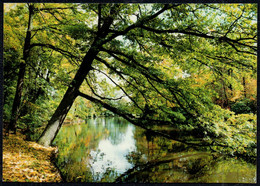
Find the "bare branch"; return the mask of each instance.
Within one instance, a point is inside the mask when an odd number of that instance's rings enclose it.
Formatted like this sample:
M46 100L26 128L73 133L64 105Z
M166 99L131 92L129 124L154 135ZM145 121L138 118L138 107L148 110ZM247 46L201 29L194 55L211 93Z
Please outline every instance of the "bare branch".
M113 101L118 100L119 100L123 98L124 97L126 96L122 96L118 98L111 98L103 97L97 94L93 88L90 84L90 83L87 79L86 77L85 80L91 90L93 94L102 100L115 100Z
M94 68L93 69L103 74L112 82L123 91L126 96L138 107L142 112L143 110L136 102L122 87L115 82L112 78L102 71Z
M124 80L130 85L134 87L142 96L145 100L147 102L148 102L147 99L142 91L140 91L138 87L125 78L122 74L126 75L133 79L136 83L136 84L140 85L134 77L130 75L117 70L117 69L112 66L106 62L106 61L102 59L97 56L96 59L97 60L104 64L104 66L105 64L107 68L111 69Z

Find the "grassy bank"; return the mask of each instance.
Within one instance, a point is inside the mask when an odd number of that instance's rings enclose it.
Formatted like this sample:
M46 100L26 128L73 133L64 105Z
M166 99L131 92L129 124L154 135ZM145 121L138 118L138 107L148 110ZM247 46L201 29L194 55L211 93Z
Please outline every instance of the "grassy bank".
M3 138L3 181L6 182L61 182L62 180L60 175L57 169L53 164L51 160L54 154L55 148L53 147L46 148L34 142L29 141L25 141L25 136L19 133L15 134L17 135L11 134Z

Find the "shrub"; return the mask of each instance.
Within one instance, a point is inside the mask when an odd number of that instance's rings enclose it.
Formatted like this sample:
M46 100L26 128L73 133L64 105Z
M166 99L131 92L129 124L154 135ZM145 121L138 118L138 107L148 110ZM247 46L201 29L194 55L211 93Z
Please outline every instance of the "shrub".
M237 114L249 113L253 113L256 114L257 110L257 105L256 100L252 100L247 98L245 98L241 100L232 104L231 107L231 111L235 112Z

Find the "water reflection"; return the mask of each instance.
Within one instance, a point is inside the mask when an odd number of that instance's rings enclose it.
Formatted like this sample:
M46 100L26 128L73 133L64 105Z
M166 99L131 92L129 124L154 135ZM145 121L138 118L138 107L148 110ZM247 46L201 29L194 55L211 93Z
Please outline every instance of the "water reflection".
M59 154L57 160L58 165L67 182L124 182L175 183L256 183L256 165L250 164L241 160L214 155L210 152L203 152L183 145L179 143L156 136L149 137L143 130L135 126L120 118L99 118L87 120L85 124L67 125L63 126L54 142L59 148Z
M94 173L101 173L101 177L103 175L108 168L108 167L114 169L119 174L121 174L127 170L132 167L132 164L128 162L126 156L130 153L136 150L135 141L133 137L134 127L130 125L128 125L124 135L120 135L120 137L115 138L115 135L110 135L105 139L103 139L99 142L97 150L91 150L90 154L92 158L90 161L91 166ZM113 132L116 134L115 130Z
M64 125L54 141L54 145L58 146L60 151L58 156L57 163L63 173L68 181L85 181L90 182L95 181L104 181L106 176L108 176L110 181L117 176L121 174L133 166L127 159L127 155L135 151L136 151L136 141L134 137L135 127L126 121L116 117L114 118L96 118L87 120L86 124L74 125Z

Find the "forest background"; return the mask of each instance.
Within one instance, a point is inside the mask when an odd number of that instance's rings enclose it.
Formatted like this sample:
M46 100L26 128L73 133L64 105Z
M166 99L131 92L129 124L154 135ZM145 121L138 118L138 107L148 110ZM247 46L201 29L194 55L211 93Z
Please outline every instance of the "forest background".
M28 140L36 141L45 146L50 146L64 122L83 120L87 117L117 115L148 131L153 135L158 135L187 144L202 146L216 152L224 153L255 162L256 154L257 73L257 4L84 4L73 4L19 3L17 4L4 4L4 74L3 119L5 131L14 133L18 130L25 134ZM170 128L165 131L159 130L162 125Z

